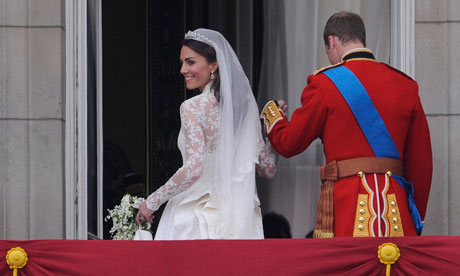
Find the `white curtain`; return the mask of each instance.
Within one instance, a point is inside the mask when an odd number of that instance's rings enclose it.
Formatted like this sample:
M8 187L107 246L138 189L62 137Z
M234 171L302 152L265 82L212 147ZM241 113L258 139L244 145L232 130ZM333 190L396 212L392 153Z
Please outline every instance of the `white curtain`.
M345 10L354 12L361 15L366 26L367 42L367 47L373 51L379 61L388 63L390 50L390 0L269 0L264 2L264 38L262 67L258 95L259 109L270 99L283 99L287 102L289 115L300 106L300 97L308 75L318 68L329 65L325 50L322 34L326 21L333 13ZM290 223L293 238L302 238L315 227L316 205L320 189L319 166L325 163L321 141L315 140L306 151L299 155L289 159L281 158L276 176L269 181L258 178L258 189L262 204L263 213L274 212L284 215Z

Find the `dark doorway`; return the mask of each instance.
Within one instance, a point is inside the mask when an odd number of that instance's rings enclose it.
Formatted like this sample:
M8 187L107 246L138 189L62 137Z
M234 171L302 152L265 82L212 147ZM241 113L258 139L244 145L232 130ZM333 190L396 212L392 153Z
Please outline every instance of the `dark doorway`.
M146 62L147 54L147 41L146 37L147 25L147 1L140 1L104 0L102 5L103 99L103 135L104 139L103 174L103 217L107 215L106 211L119 204L122 197L127 193L139 196L145 196L147 173L147 102L148 98ZM108 231L111 227L110 223L104 223L104 238L110 238Z

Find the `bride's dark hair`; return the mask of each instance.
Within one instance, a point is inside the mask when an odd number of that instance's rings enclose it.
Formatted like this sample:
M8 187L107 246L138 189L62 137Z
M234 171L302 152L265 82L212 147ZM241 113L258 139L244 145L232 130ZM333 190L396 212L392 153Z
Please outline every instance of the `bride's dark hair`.
M206 58L207 62L210 63L217 62L215 49L213 48L207 44L196 40L190 39L186 39L182 42L182 46L186 46ZM220 83L219 68L217 68L217 69L214 73L214 79L212 84L211 87L217 100L219 101L220 99Z

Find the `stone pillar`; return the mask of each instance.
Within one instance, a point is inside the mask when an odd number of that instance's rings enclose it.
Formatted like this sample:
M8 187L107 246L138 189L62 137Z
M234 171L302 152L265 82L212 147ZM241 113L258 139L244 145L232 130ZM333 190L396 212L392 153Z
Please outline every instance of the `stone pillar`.
M65 65L64 0L1 0L0 5L0 222L0 239L31 239L64 238L64 124L64 87Z
M456 53L460 40L460 2L456 0L442 0L438 1L424 0L416 0L416 60L415 77L419 84L421 99L430 125L434 162L434 169L432 186L425 225L424 235L460 235L460 229L460 185L456 182L460 177L460 149L458 145L460 138L460 80L459 76L460 68L460 56Z

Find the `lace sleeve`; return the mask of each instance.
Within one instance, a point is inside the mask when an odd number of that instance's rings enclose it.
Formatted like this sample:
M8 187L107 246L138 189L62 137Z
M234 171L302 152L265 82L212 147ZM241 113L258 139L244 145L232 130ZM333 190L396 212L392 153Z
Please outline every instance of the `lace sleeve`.
M148 197L147 202L147 207L151 210L156 211L162 204L178 194L186 190L190 187L199 179L202 174L203 170L205 144L205 140L203 130L199 121L199 108L190 101L189 101L180 106L180 110L181 122L184 126L185 146L185 157L184 164L167 182Z
M259 164L257 164L257 170L260 176L267 178L271 178L274 176L277 169L277 164L279 160L279 155L277 151L271 146L270 142L264 143L262 139L261 142L262 144L263 142L263 146L259 154Z

